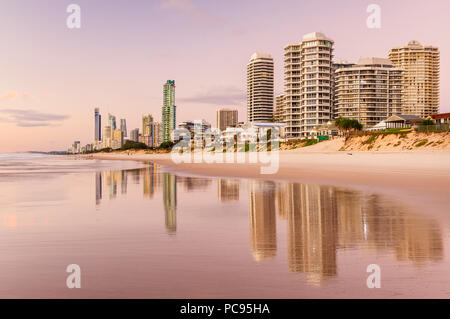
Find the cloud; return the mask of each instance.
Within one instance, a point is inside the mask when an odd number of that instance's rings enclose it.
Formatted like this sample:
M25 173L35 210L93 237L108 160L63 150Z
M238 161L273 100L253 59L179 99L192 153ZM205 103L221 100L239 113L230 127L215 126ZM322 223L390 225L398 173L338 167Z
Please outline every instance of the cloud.
M195 103L202 104L209 104L229 106L233 105L238 106L244 103L246 99L246 95L244 91L235 87L223 87L221 88L212 88L205 92L200 93L189 97L181 97L177 99L181 102Z
M30 93L26 92L21 93L19 92L14 91L10 91L0 95L0 101L11 101L17 98L30 99L34 98L33 97Z
M180 14L185 16L191 23L196 24L207 25L212 26L223 25L224 23L223 19L217 16L211 14L201 9L191 0L163 0L160 4L160 8L167 11L174 11Z
M60 122L69 118L69 116L56 114L44 113L32 110L26 109L0 109L0 114L4 115L0 118L0 122L5 122L14 123L20 127L41 127L50 126L55 124L55 122Z
M0 96L0 100L2 101L6 101L11 100L17 97L18 95L18 93L14 91L9 91L11 92L8 92Z

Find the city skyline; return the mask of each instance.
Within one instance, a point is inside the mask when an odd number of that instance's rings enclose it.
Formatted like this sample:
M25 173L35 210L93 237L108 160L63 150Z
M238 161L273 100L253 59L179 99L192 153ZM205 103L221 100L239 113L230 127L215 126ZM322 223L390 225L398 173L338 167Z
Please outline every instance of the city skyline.
M102 0L95 4L79 0L82 11L82 27L78 30L69 30L65 25L67 3L56 4L44 0L40 4L0 3L1 12L8 12L3 21L5 27L0 31L9 47L0 53L0 64L6 75L0 81L0 151L64 150L74 138L85 143L91 142L95 123L91 120L92 108L99 107L104 115L110 113L126 119L128 128L139 127L141 114L153 114L158 121L162 105L160 83L170 78L177 80L177 122L204 118L213 124L217 107L228 107L238 109L241 122L246 118L246 77L245 66L252 52L266 52L274 57L275 71L275 95L283 93L283 47L291 43L299 43L304 34L317 31L323 32L334 41L334 61L345 60L356 63L361 56L387 58L389 50L415 40L426 46L437 46L441 53L441 75L440 112L450 112L450 95L445 88L450 81L449 63L450 43L435 30L444 30L446 19L442 16L429 21L424 25L417 22L421 16L443 14L450 8L450 4L444 1L433 1L434 6L418 4L409 7L408 17L403 12L406 1L391 2L380 1L382 24L381 29L370 29L366 27L367 4L349 0L349 6L326 3L330 13L324 14L320 8L323 3L285 1L284 5L260 1L255 16L248 16L254 1L242 3L209 3L202 1L171 1L128 5L120 0L106 13L102 9ZM9 25L17 26L16 32L8 33ZM268 31L260 34L259 27L265 27ZM18 138L10 141L7 132ZM40 28L33 27L33 23L39 23Z

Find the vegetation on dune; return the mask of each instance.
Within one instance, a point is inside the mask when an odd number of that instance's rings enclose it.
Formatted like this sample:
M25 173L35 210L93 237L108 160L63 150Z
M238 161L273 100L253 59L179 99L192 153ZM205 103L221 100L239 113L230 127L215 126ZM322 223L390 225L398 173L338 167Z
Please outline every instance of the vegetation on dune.
M374 134L370 136L367 140L362 142L363 145L370 144L371 144L376 140L377 136L377 135Z
M318 143L318 140L316 139L308 139L304 145L301 147L305 147L314 145Z
M145 144L140 142L130 141L132 140L127 140L124 145L119 149L122 150L132 150L132 149L136 150L149 149L149 147Z
M424 139L422 140L421 140L417 142L416 141L415 147L419 147L423 146L428 143L428 139Z
M175 145L174 142L168 141L162 143L161 144L159 147L161 149L170 149Z

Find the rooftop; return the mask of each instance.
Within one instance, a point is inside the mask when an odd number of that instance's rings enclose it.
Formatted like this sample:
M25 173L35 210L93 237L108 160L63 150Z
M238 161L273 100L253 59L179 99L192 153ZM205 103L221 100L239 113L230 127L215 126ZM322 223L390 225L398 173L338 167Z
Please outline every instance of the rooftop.
M392 62L388 59L384 58L371 57L368 57L364 58L360 58L358 62L358 65L388 65L392 66Z
M313 32L311 33L305 34L302 39L303 41L320 40L325 40L333 42L333 40L325 36L323 33L319 32Z
M269 54L259 53L255 53L251 55L250 61L260 59L272 59L272 56Z

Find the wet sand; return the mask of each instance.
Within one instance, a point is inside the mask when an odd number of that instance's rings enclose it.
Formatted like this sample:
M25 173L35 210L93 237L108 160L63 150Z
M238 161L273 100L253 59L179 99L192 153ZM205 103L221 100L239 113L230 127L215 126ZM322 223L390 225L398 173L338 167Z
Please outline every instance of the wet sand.
M450 295L448 280L450 235L449 197L427 190L415 195L416 184L399 188L388 183L378 188L389 193L325 185L327 180L333 181L330 167L316 178L320 183L294 183L269 179L300 179L306 159L315 159L317 166L346 154L304 155L290 153L282 156L280 174L261 176L256 167L245 165L222 165L200 169L207 164L173 165L168 155L160 155L167 167L136 162L136 156L129 156L133 161L102 161L65 157L26 160L9 169L11 177L0 179L4 191L0 196L0 227L2 234L0 249L0 295L4 298L306 298L446 298ZM82 289L68 289L66 266L77 263L82 270ZM367 267L375 263L382 268L382 289L367 289ZM188 171L193 169L202 174L254 174L254 178L198 178ZM284 171L291 155L294 159L292 174ZM391 176L408 176L411 165ZM365 166L356 157L352 165L358 169ZM143 161L156 161L153 156L144 155ZM360 187L374 188L375 183L367 183ZM344 183L337 176L333 183ZM395 192L400 191L405 198L401 199Z
M427 204L448 206L448 197L450 193L450 152L446 151L384 153L380 152L305 152L298 150L280 152L278 173L266 175L261 174L260 168L269 164L231 163L183 163L177 164L172 161L170 154L96 154L93 158L106 159L144 161L156 163L168 167L175 172L207 176L247 178L274 180L286 180L307 183L321 184L369 189L391 194L404 195L416 199L420 198L419 203Z

